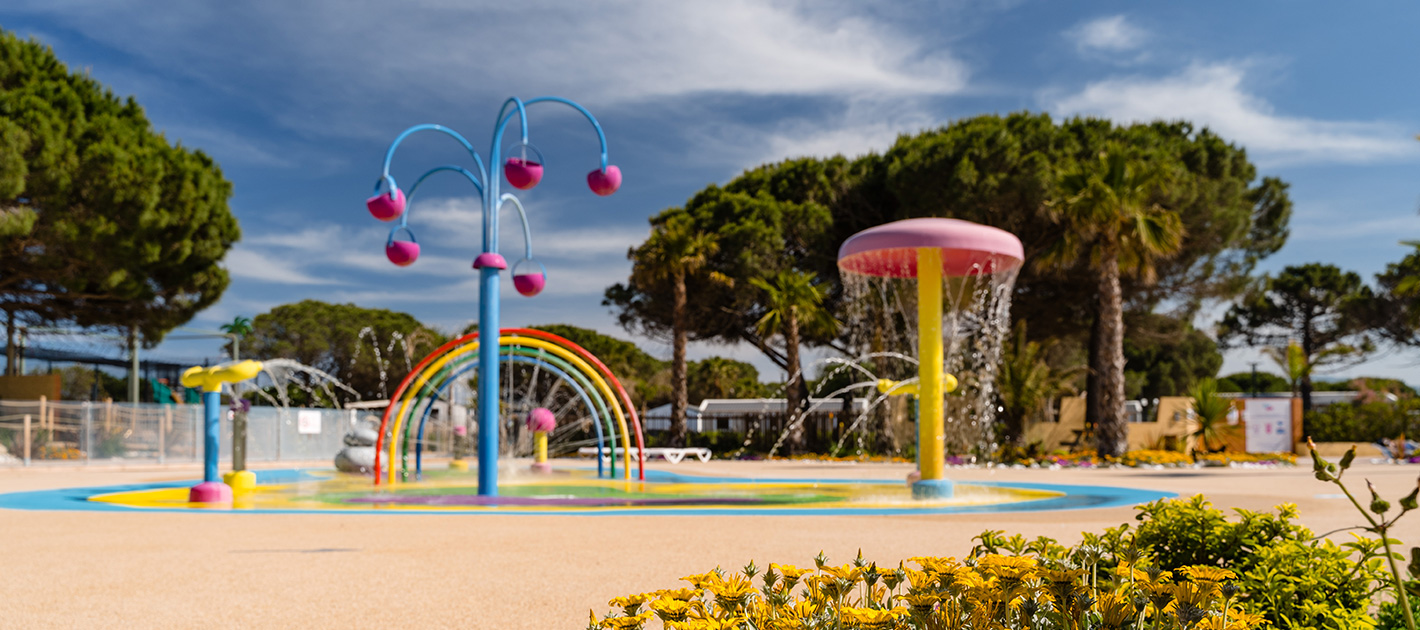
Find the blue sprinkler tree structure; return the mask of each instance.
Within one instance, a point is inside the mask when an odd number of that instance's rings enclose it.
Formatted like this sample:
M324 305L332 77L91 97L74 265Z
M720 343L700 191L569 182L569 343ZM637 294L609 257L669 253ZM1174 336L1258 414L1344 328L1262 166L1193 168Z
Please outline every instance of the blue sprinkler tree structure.
M498 252L498 212L504 202L511 202L517 210L523 226L525 257L514 268L514 285L521 294L531 296L540 292L545 282L545 271L532 257L531 238L525 211L515 195L500 192L500 177L490 173L469 141L453 130L437 124L421 124L409 128L397 136L386 152L381 178L375 184L375 195L366 201L368 210L381 221L399 221L392 228L386 243L386 256L396 265L405 266L416 261L420 249L407 223L406 203L424 180L435 173L448 171L461 174L480 191L482 204L482 252L474 259L473 266L480 274L479 330L488 335L479 346L478 396L478 493L484 496L497 496L499 346L496 335L499 330L499 294L500 272L508 267L506 261ZM600 142L600 167L587 175L588 185L598 196L610 195L619 188L621 177L620 168L608 164L607 145L604 133L596 118L581 105L561 97L542 97L525 101L512 97L503 104L497 119L489 153L489 165L501 165L510 185L525 190L536 186L542 177L543 163L541 155L529 142L526 108L541 103L557 103L577 109L591 124ZM458 165L437 166L422 174L406 194L400 190L390 172L391 161L399 144L413 133L426 130L441 132L455 139L468 151L477 169L476 173ZM521 142L514 150L519 154L503 161L500 149L506 127L516 117L520 124ZM408 236L408 241L395 239L402 232Z

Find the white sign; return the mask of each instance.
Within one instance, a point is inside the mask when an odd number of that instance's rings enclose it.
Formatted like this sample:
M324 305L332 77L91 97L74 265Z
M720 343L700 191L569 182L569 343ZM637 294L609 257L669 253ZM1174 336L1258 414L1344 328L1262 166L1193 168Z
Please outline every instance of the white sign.
M1293 450L1291 399L1246 399L1244 410L1246 452L1253 453L1290 452Z
M297 419L297 429L299 434L317 434L321 433L321 412L313 410L303 410L298 412Z

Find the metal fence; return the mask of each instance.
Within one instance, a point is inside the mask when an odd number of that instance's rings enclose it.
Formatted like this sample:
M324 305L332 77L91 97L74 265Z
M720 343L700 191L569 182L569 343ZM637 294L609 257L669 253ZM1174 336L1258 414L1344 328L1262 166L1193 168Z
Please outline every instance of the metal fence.
M8 454L0 454L0 466L60 463L193 462L202 460L202 406L29 400L23 401L0 401L0 444ZM330 460L343 448L344 435L356 424L379 421L379 414L368 410L354 410L253 407L248 414L247 461L258 462ZM221 460L226 461L231 457L232 411L224 409L221 418ZM447 441L437 426L431 435L426 435L426 442Z

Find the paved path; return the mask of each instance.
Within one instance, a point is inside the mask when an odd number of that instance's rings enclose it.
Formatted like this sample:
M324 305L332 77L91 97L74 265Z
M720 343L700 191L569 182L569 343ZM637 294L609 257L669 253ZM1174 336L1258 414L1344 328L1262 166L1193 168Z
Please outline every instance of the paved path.
M718 566L739 567L749 561L806 564L822 549L834 562L846 562L861 548L865 556L884 564L923 554L960 556L970 548L972 536L987 528L1076 542L1081 531L1096 531L1134 519L1129 507L1044 513L895 516L663 517L460 515L297 515L41 512L0 510L0 628L418 628L581 629L590 607L604 614L610 597L677 585L677 578ZM1320 532L1355 524L1360 518L1331 485L1313 480L1308 466L1285 469L1124 470L952 470L956 479L1112 485L1206 495L1218 506L1264 510L1285 501L1299 504L1303 523ZM198 471L172 468L136 470L0 469L0 492L50 488L191 479ZM908 465L713 462L654 466L678 472L732 476L903 478ZM1420 467L1360 464L1347 475L1362 492L1366 476L1392 501L1415 487ZM1420 546L1420 515L1410 515L1395 536Z

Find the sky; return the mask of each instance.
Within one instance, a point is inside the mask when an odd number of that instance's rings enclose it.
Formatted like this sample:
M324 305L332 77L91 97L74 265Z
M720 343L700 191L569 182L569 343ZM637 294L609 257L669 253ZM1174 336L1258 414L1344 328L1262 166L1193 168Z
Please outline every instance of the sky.
M450 331L477 319L476 273L469 267L480 246L480 206L473 186L453 176L426 182L411 205L410 223L424 250L416 265L397 269L382 254L388 229L364 210L390 140L410 125L436 122L460 131L487 157L497 110L506 97L564 96L589 107L606 131L611 161L625 174L621 191L603 199L588 192L584 177L599 164L596 137L569 107L538 106L529 111L531 140L548 159L544 183L520 196L529 213L536 257L548 268L548 288L534 300L520 297L504 282L503 326L567 323L634 340L664 359L669 345L624 332L601 301L605 288L628 277L627 251L649 235L648 217L759 164L800 156L855 155L887 149L897 137L977 115L1025 110L1108 117L1118 122L1187 118L1244 147L1260 171L1289 181L1294 212L1286 248L1262 263L1263 272L1307 262L1332 263L1369 279L1409 251L1399 240L1420 238L1420 81L1420 6L1413 3L1248 2L814 1L685 0L372 2L361 0L216 2L96 0L9 0L0 6L0 27L47 44L68 64L142 104L154 126L172 140L212 155L235 186L231 204L244 235L224 261L233 281L221 301L189 324L202 330L305 298L398 310ZM449 138L426 133L402 144L391 171L405 186L427 167L468 158ZM1383 375L1420 383L1416 354L1393 353L1341 374ZM754 361L767 381L783 377L750 347L694 345L691 358L719 355ZM219 355L218 341L168 341L155 352L185 359ZM516 216L504 212L501 248L512 264L522 253ZM1228 351L1223 372L1245 371L1255 352Z

